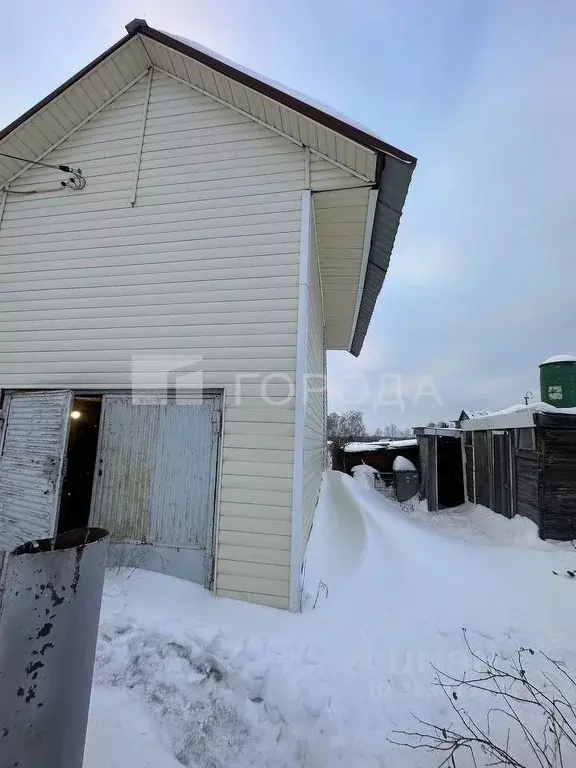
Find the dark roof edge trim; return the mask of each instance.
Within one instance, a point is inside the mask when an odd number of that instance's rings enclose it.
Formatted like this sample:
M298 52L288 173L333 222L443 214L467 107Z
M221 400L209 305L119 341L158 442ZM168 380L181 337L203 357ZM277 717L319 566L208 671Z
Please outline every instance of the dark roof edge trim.
M360 303L352 339L349 349L350 353L356 357L360 354L376 303L387 273L402 213L403 206L411 180L414 167L399 163L389 158L382 171L373 221L372 233Z
M416 158L401 150L349 124L258 79L219 60L160 31L148 26L137 26L138 34L156 41L213 69L221 74L230 78L270 98L349 139L369 149L391 155L401 161L412 165L416 165Z
M0 142L7 138L11 133L73 85L104 61L108 57L114 53L124 45L127 41L136 36L137 32L130 32L99 56L40 101L28 110L18 118L0 131Z
M375 307L376 301L382 287L387 271L378 267L376 277L371 278L371 286L375 296L373 301L367 297L367 282L364 286L361 301L361 307L368 310L371 317ZM358 357L362 349L368 328L368 324L364 327L357 322L352 342L349 351L353 356Z

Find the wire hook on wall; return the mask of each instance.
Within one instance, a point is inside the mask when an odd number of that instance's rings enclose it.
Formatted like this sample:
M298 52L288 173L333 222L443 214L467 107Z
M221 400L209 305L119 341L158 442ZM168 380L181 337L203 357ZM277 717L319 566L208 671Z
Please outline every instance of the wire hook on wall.
M86 180L80 168L76 168L66 165L54 165L35 160L28 159L2 152L0 152L0 157L5 157L11 159L60 171L64 173L70 174L66 180L60 181L60 187L43 190L26 190L26 191L10 189L10 194L36 194L40 192L50 192L59 189L68 188L78 192L86 187Z

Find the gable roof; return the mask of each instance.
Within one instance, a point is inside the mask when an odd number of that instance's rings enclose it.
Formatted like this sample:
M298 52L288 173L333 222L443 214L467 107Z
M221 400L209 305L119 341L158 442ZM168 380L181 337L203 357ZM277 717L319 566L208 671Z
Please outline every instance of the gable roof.
M126 26L127 35L0 132L0 153L38 160L45 156L88 120L136 82L153 66L245 114L299 145L343 168L378 190L376 203L371 212L372 220L367 223L366 259L362 272L356 316L350 342L350 352L359 355L388 265L404 202L416 161L414 157L390 145L363 127L327 107L244 68L189 40L149 27L144 20L135 19ZM0 155L0 188L29 167L28 163Z

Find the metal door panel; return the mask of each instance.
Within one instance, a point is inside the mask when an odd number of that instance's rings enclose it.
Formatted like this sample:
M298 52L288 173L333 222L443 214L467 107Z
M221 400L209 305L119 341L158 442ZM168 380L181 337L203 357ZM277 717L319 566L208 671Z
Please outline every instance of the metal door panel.
M64 464L68 439L70 412L74 395L68 389L42 392L16 392L7 394L6 415L0 458L0 549L10 549L23 541L51 537L56 531Z
M95 480L91 506L91 525L108 530L114 539L147 542L150 517L150 486L154 457L154 449L158 427L159 407L155 405L134 405L130 396L120 395L104 395L103 400L96 464Z
M169 400L163 404L134 404L130 395L104 395L90 524L108 529L115 540L122 543L111 548L114 564L136 563L143 567L201 581L209 579L212 562L212 543L219 429L220 398L206 394L202 402L187 402L180 399ZM130 549L130 543L149 545L135 551Z
M210 543L214 504L217 436L216 413L213 400L198 404L187 404L173 401L160 409L151 492L150 540L156 543L207 549Z

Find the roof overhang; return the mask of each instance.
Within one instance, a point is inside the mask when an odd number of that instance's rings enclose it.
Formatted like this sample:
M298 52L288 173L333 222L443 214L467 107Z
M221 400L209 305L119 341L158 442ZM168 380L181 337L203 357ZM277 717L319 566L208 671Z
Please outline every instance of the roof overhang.
M351 339L350 352L357 357L362 348L374 309L387 272L404 204L416 161L409 163L387 153L381 157L381 171L379 176L378 193L372 221L366 224L371 227L371 234L364 279L361 290L358 312Z
M462 432L475 431L509 429L533 427L536 410L529 407L512 411L496 412L488 416L471 419L463 420L460 425Z
M461 431L497 430L523 428L531 428L535 426L553 428L576 428L576 408L558 409L545 403L539 403L533 405L512 407L485 417L466 420L461 423Z
M238 67L207 50L149 26L140 18L127 24L127 35L41 101L0 132L0 152L32 160L41 159L147 72L153 66L249 116L290 140L351 173L374 191L375 204L368 205L363 262L356 283L356 306L345 343L337 348L348 348L356 357L360 352L377 299L385 277L409 184L416 162L414 157L388 144L361 127L276 84ZM29 163L0 156L0 189L27 169Z

